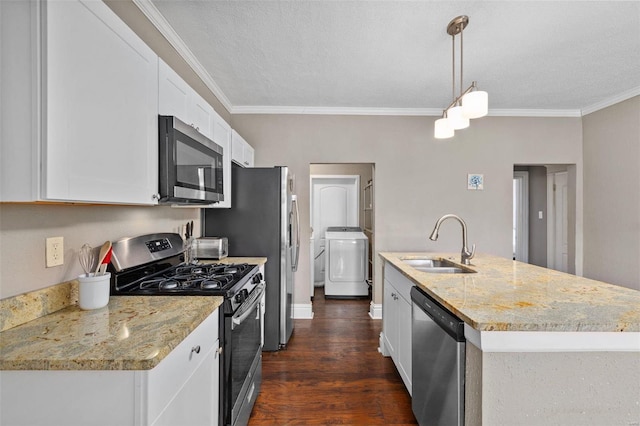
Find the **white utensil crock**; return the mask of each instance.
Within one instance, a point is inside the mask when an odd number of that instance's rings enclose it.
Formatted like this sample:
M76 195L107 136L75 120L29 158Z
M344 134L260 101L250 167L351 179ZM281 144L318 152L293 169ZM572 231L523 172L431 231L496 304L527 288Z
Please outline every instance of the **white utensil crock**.
M106 272L104 275L96 276L92 273L88 274L83 274L78 277L79 285L79 307L84 310L98 309L107 305L109 301L110 289L110 273Z

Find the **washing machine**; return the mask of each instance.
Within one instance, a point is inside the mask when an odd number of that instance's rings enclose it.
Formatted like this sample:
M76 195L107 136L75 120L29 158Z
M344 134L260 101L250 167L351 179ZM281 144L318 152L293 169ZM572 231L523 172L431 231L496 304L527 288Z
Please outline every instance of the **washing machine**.
M328 227L325 236L325 297L344 298L369 296L368 278L368 238L359 227Z

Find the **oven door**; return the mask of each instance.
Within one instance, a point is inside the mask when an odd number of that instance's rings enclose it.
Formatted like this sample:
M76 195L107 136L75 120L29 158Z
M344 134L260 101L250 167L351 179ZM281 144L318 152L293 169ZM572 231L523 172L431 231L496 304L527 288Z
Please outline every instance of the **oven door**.
M195 129L172 116L159 116L159 179L160 203L211 203L223 200L223 148L201 134Z
M261 333L262 308L261 304L265 283L256 286L245 302L239 307L231 319L231 396L232 412L231 425L237 425L246 424L260 389L261 379L261 356L262 352Z

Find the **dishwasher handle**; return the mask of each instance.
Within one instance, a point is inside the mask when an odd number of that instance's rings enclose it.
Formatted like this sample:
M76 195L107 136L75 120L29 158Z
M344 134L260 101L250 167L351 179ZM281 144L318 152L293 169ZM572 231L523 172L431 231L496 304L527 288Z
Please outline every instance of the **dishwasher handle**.
M454 315L419 288L414 286L412 287L410 292L412 300L414 304L414 309L417 307L427 314L437 325L458 342L465 342L464 331L464 321L463 321Z

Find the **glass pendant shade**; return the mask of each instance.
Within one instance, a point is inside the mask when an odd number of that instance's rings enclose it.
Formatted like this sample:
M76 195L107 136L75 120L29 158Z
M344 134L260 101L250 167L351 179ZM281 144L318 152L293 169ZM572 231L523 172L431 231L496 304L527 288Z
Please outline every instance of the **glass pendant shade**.
M463 110L463 116L468 119L473 119L482 117L488 115L488 93L484 91L473 91L463 95L461 102Z
M434 130L434 137L437 139L443 139L450 138L454 136L454 130L447 118L442 118L435 121Z
M463 107L459 106L451 107L447 112L447 116L450 123L451 127L455 130L463 129L469 127L469 119L463 115Z

